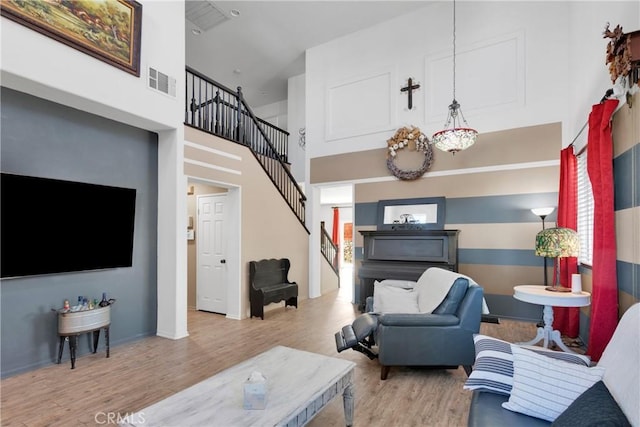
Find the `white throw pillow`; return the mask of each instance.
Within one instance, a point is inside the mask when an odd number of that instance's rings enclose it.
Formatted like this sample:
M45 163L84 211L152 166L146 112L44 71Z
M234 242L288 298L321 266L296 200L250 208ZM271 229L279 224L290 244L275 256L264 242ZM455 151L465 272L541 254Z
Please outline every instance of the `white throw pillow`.
M512 345L514 375L513 376L513 387L508 401L502 404L503 408L552 422L576 399L594 384L602 379L605 369L601 367L587 367L549 358L528 350Z
M462 388L470 390L481 390L510 395L513 384L513 356L511 351L512 343L481 334L474 334L475 358L473 369ZM538 346L527 346L519 345L519 347L528 349L544 356L588 367L591 361L589 356L551 350Z
M418 306L417 294L410 289L406 289L390 286L385 286L379 283L374 283L373 308L373 313L419 313Z

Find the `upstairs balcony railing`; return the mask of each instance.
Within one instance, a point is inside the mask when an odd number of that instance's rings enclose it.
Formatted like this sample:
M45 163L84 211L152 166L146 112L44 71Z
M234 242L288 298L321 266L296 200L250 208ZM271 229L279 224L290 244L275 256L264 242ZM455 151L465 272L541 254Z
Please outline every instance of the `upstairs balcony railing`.
M288 159L288 139L289 133L256 117L243 99L241 87L234 91L188 67L186 67L185 124L203 131L249 147L258 161L305 229L305 208L306 198L289 170Z

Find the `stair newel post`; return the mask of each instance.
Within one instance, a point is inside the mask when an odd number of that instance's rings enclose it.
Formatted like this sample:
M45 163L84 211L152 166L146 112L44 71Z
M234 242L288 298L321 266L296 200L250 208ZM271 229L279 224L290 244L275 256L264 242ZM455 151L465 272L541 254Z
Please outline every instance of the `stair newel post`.
M244 143L243 137L244 137L243 115L242 110L243 100L242 91L240 86L238 86L237 89L238 102L237 115L237 142Z

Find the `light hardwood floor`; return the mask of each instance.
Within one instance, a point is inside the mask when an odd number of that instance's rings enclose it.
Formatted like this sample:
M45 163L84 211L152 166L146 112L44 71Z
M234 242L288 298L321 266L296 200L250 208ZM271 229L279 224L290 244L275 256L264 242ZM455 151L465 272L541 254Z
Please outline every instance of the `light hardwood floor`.
M104 349L78 358L75 371L70 369L68 348L60 365L53 363L49 366L2 380L0 425L5 426L67 426L108 425L108 417L132 413L213 375L237 363L260 353L277 344L350 360L357 363L355 374L355 426L466 426L470 392L462 389L466 376L463 369L443 370L412 368L392 368L387 381L381 381L379 363L351 349L337 354L333 334L361 313L338 291L315 299L301 301L298 308L280 308L267 312L264 319L230 320L221 315L189 310L188 319L189 337L179 340L150 337L131 343L112 347L110 359L105 358ZM527 340L535 336L535 324L503 320L498 324L482 323L481 332L513 342ZM344 426L344 417L341 399L336 397L309 425L313 427Z

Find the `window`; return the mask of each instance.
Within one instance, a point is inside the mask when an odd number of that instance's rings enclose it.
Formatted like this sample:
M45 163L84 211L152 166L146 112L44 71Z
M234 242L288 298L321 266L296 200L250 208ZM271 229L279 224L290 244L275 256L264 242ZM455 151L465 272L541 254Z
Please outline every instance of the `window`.
M594 203L592 189L587 171L587 149L586 149L577 156L577 176L578 174L577 191L577 229L580 239L580 253L578 259L578 263L592 265L593 247Z

